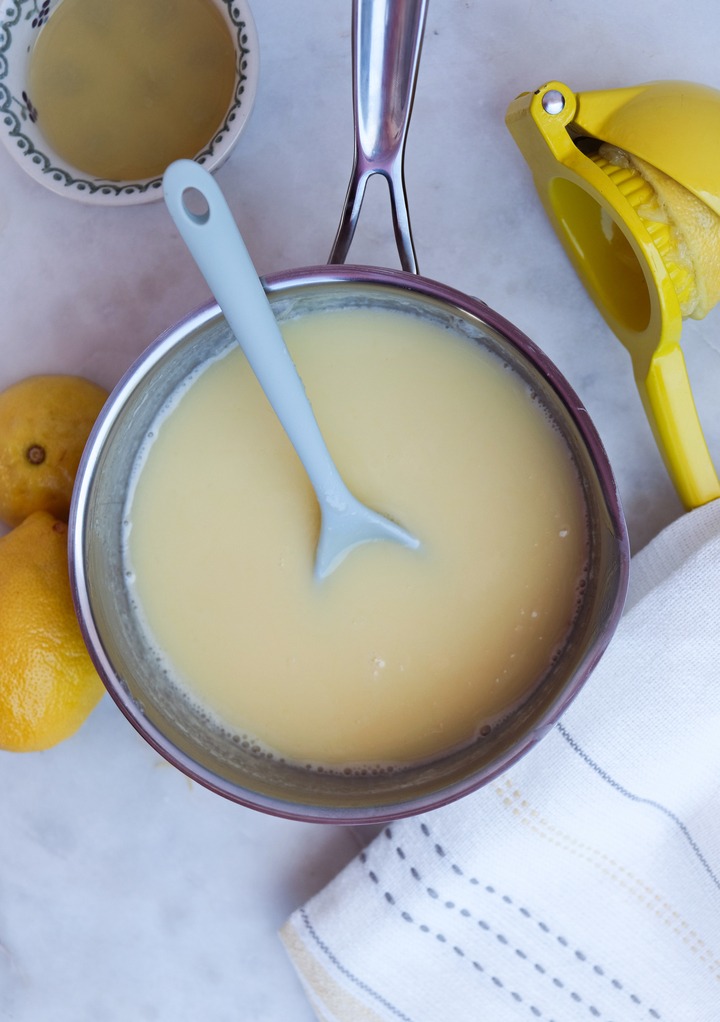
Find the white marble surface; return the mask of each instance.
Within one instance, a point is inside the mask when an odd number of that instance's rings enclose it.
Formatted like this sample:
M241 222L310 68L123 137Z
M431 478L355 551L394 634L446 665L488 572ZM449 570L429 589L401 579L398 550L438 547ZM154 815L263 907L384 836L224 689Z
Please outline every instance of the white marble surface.
M333 875L356 852L365 832L284 822L236 807L192 784L158 759L105 698L79 735L47 754L0 754L0 1018L22 1022L102 1022L111 1020L307 1022L313 1017L275 934L287 914ZM421 272L479 296L531 335L569 378L595 421L614 466L635 550L681 513L640 409L625 352L605 326L572 272L539 208L526 167L504 126L505 107L520 92L557 77L577 91L668 78L689 79L720 87L717 47L720 14L712 1L557 0L431 0L407 160L407 178ZM118 210L84 206L47 192L28 178L3 149L0 153L0 387L33 372L63 371L86 374L110 388L137 352L209 295L160 203ZM351 165L350 0L253 0L262 58L257 104L237 150L218 175L261 273L325 261L333 239ZM707 436L720 459L720 314L686 325L684 343ZM397 266L385 199L379 186L371 189L351 260Z

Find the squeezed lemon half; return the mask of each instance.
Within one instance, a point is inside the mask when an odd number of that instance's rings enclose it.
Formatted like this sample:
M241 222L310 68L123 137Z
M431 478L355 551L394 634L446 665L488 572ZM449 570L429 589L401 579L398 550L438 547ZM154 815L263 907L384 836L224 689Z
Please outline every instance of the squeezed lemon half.
M602 144L594 160L611 178L635 210L650 234L663 259L677 291L683 318L702 319L720 300L720 216L685 187L653 166L630 153L608 144Z

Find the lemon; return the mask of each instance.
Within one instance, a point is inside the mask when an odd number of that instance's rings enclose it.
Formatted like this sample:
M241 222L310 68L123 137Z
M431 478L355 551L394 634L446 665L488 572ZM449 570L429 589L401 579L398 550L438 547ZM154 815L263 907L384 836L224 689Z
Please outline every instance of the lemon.
M18 752L48 749L72 735L81 725L101 698L104 688L95 670L83 641L71 598L67 556L67 525L46 512L35 512L0 540L0 748Z
M664 236L658 247L668 270L676 283L683 318L702 318L720 301L720 216L682 185L653 166L632 154L608 145L601 145L599 154L612 165L627 168L650 187L648 193L636 207L636 211L658 244L658 227L664 228ZM633 186L626 184L627 198L631 197Z
M36 375L22 380L0 393L0 519L11 527L19 525L25 517L37 510L44 510L61 519L67 520L74 481L81 455L92 427L107 397L107 391L87 379L70 375Z

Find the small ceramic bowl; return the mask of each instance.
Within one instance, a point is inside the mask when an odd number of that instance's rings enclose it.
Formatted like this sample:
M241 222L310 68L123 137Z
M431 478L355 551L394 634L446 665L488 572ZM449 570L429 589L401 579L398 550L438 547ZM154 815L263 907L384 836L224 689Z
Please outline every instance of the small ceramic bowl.
M55 153L43 136L28 87L28 72L32 50L38 34L63 0L9 0L3 7L0 23L0 135L10 154L31 177L55 193L88 203L111 205L126 205L154 201L162 196L162 176L138 180L110 181L86 174L66 162ZM194 158L209 170L217 169L228 156L244 128L254 103L259 69L258 39L253 18L246 0L211 0L226 21L235 44L236 54L236 76L233 97L222 124Z

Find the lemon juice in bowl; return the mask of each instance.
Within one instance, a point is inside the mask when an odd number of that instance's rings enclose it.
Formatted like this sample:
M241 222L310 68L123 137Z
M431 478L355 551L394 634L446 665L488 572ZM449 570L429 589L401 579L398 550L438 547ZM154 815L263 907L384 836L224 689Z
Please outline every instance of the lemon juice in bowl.
M127 0L111 4L89 0L65 0L56 6L41 29L31 51L28 70L28 88L43 136L63 160L83 173L108 181L139 180L159 175L172 160L182 156L192 158L209 145L232 104L236 78L236 46L219 4L211 0Z

